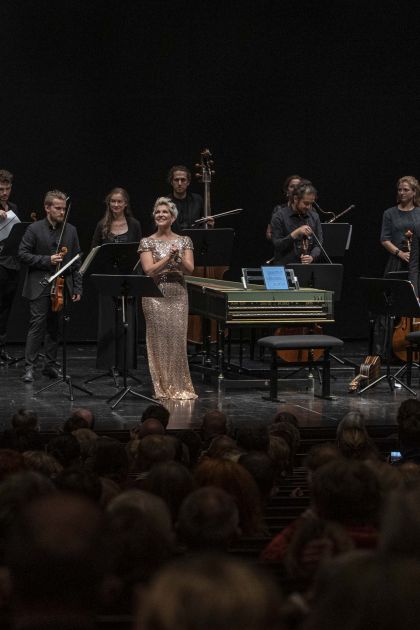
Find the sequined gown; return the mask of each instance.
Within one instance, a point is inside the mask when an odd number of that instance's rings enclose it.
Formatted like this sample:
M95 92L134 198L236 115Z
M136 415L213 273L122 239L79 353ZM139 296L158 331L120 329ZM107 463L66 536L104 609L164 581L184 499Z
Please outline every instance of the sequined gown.
M156 398L163 399L186 400L196 398L190 375L187 357L188 295L185 285L182 271L179 264L171 261L154 279L165 298L142 298L142 305L146 323L146 340L149 368L155 392ZM186 249L194 249L190 237L178 236L174 239L168 240L161 240L153 238L144 238L140 241L139 252L151 251L154 263L167 256L172 245L177 244L181 256Z

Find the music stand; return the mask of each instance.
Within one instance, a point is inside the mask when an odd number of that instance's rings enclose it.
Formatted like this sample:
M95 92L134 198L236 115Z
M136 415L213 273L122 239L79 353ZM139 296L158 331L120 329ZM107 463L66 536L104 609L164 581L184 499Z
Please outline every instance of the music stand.
M100 246L93 248L86 257L81 269L82 277L87 277L93 274L105 274L130 275L139 260L138 249L138 242L130 243L106 243ZM120 355L119 338L120 334L119 325L119 300L116 296L113 300L114 316L114 323L109 325L107 329L113 337L107 342L114 345L114 364L109 371L101 373L85 381L87 383L106 377L112 376L115 387L118 387L118 378L119 364L121 359ZM101 304L102 312L106 311L106 304ZM136 368L135 360L134 359L131 367ZM130 377L139 382L136 377L130 374ZM136 342L133 347L138 347ZM98 348L97 352L100 352L98 343Z
M336 258L344 257L345 251L349 249L351 240L352 230L352 225L348 223L322 223L323 246L328 253L330 257Z
M137 397L156 404L156 400L152 398L137 392L127 385L127 349L128 337L127 332L128 324L126 316L126 309L127 299L129 296L144 297L163 297L161 292L151 277L138 275L121 275L93 274L92 279L95 283L100 294L121 298L124 336L123 353L123 388L107 400L108 403L117 398L116 402L110 407L113 409L121 402L126 395L130 393Z
M398 378L399 371L392 376L391 371L392 345L392 333L396 317L420 317L420 307L411 282L407 280L397 280L385 278L360 278L365 295L366 303L371 314L378 315L385 315L388 321L386 337L385 341L387 358L386 367L386 373L359 391L359 395L375 386L381 381L386 380L392 393L394 389L394 382L397 382L414 396L417 396L414 391Z
M73 392L73 387L92 396L92 392L83 386L74 384L71 377L67 372L67 328L70 317L67 312L68 292L66 285L65 284L63 291L63 302L62 335L62 376L33 394L35 396L58 385L63 384L67 385L69 390L69 397L70 401L74 401Z
M195 266L213 267L216 266L229 266L230 264L235 232L232 228L216 228L214 229L188 229L181 232L182 236L189 236L193 242L194 252L194 262Z

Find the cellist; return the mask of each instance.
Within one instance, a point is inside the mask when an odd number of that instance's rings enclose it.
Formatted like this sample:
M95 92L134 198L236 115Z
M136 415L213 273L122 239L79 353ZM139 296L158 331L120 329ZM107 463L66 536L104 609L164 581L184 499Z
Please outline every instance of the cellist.
M25 371L22 379L26 384L34 381L34 372L41 346L44 341L45 360L42 374L50 378L57 378L62 375L56 364L58 341L59 311L54 310L55 306L51 298L51 284L44 286L43 279L54 274L60 265L69 261L80 252L79 241L76 228L65 220L66 216L67 198L64 192L53 190L46 193L44 200L45 218L30 225L23 236L19 249L18 256L21 262L28 266L22 295L29 300L30 310L30 319L25 351ZM80 260L76 260L65 272L63 288L74 302L80 301L82 292L82 279L79 272Z

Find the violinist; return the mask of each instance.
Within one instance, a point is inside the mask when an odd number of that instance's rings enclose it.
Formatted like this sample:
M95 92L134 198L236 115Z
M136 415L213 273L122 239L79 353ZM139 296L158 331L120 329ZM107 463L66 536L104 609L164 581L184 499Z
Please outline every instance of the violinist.
M382 245L388 251L389 255L385 270L385 276L388 272L395 271L407 270L410 257L411 241L411 237L417 226L417 233L420 226L420 185L417 179L412 176L404 176L399 179L397 183L397 205L391 207L386 210L383 215L381 234L380 240Z
M274 264L283 265L296 262L306 264L311 264L319 259L321 252L317 240L322 243L322 232L321 223L318 215L312 208L318 192L310 182L302 181L292 192L290 205L280 207L278 211L273 215L271 224L272 230L272 241L275 249L274 258Z
M44 200L45 218L30 225L26 231L19 247L18 258L28 267L22 295L29 300L30 312L30 321L25 350L25 372L22 379L26 384L34 381L34 372L41 346L44 341L45 362L42 373L50 378L57 378L61 376L61 371L56 365L58 342L59 312L53 311L51 297L51 285L43 286L42 281L56 272L60 265L64 264L81 251L76 228L65 221L67 197L62 191L53 190L46 193ZM77 261L64 272L64 289L74 302L80 301L82 290L82 280L79 271L81 261Z
M286 178L283 184L282 189L285 196L285 201L282 203L275 206L273 210L271 215L271 219L267 226L266 231L266 237L269 242L272 238L272 232L271 221L274 215L280 210L284 207L290 205L292 201L292 194L296 186L298 186L305 179L299 175L291 175Z

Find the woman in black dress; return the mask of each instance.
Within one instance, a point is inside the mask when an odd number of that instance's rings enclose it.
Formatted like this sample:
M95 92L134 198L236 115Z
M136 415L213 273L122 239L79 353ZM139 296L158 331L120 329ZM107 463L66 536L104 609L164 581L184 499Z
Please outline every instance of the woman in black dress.
M139 243L142 235L140 222L132 216L128 192L122 188L118 187L111 190L105 198L106 211L104 215L97 225L93 236L91 248L110 243L118 244L125 243ZM96 367L104 369L110 369L117 372L122 369L123 359L123 330L119 305L114 297L100 295L99 300L98 333L97 344L97 356ZM135 298L129 298L127 306L128 334L128 349L127 364L129 368L137 368L137 307ZM104 269L102 273L127 274L132 272L131 268L124 267L123 258L119 262L115 261L111 269Z

